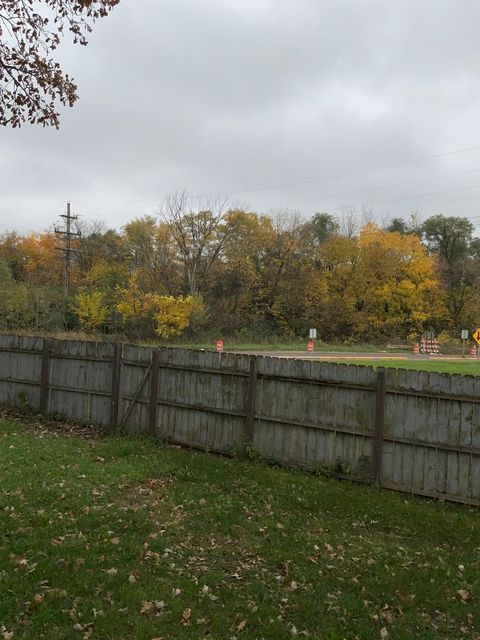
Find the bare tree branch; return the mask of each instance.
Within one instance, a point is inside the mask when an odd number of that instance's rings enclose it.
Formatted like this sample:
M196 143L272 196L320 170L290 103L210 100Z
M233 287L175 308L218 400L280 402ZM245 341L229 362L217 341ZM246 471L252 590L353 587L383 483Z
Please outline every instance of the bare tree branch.
M200 281L204 281L213 264L219 257L231 232L231 226L225 219L226 214L232 209L226 198L219 197L201 198L192 198L184 191L179 191L166 197L165 209L161 214L165 222L170 226L174 240L183 263L191 295L198 295L200 288Z
M107 15L120 0L0 0L0 125L17 127L25 122L59 127L58 105L72 106L78 98L76 85L71 77L63 71L52 55L64 36L65 29L71 32L74 42L84 46L96 20Z

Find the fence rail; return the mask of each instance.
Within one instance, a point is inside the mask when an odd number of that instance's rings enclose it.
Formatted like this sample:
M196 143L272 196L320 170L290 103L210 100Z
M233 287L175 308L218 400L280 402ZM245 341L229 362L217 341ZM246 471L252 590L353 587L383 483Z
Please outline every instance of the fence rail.
M251 449L262 456L309 469L326 468L372 484L420 495L480 505L480 377L385 369L304 360L164 348L154 349L122 344L55 340L32 337L0 336L0 402L11 406L28 405L43 412L53 412L81 422L93 422L111 429L121 428L130 433L146 433L178 443L224 453Z

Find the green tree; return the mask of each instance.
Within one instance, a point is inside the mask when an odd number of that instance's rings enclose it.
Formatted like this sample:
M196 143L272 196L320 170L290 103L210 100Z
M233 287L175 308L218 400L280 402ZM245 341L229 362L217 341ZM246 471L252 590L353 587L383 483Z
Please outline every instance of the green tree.
M468 255L470 244L473 238L474 225L467 218L453 217L448 217L441 215L435 215L424 222L422 228L424 242L429 249L437 252L442 261L448 266L453 266Z
M305 242L313 244L315 246L319 246L334 235L338 233L339 229L339 225L334 216L324 212L314 214L313 217L301 226L301 233Z
M264 316L263 298L261 290L262 272L265 267L265 257L267 248L272 240L274 233L272 221L269 217L239 210L228 213L226 219L230 227L229 238L223 249L223 257L214 264L211 271L210 285L206 293L206 297L211 310L211 316L217 330L231 334L240 332L244 335L258 333Z
M24 328L28 323L30 315L28 289L25 284L16 282L13 277L10 269L4 261L0 261L0 323L3 327L15 329Z
M437 215L426 220L423 225L423 240L428 249L438 256L438 269L442 286L445 309L444 320L439 322L440 328L447 327L457 331L472 321L469 310L478 295L478 288L480 281L480 264L475 258L475 250L476 244L473 237L474 225L466 218Z

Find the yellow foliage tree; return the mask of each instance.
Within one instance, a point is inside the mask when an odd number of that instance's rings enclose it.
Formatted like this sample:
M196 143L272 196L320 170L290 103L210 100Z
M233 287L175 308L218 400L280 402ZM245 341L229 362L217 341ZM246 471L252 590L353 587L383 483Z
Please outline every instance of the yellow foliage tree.
M188 326L194 314L199 314L203 309L203 304L199 298L188 296L179 296L161 295L150 293L144 293L139 286L136 273L130 279L128 289L119 289L119 297L116 308L126 324L139 329L154 325L154 331L159 337L166 338L181 335Z
M169 338L175 336L181 335L188 326L193 313L201 311L202 304L199 299L191 296L180 297L153 295L150 297L152 307L154 311L155 330L156 334L163 338Z
M87 330L98 330L105 324L109 316L109 309L105 302L105 298L103 293L99 291L93 291L91 292L81 292L76 295L74 299L73 307L82 327Z
M368 224L360 231L358 261L352 277L352 285L355 296L355 326L357 331L367 337L382 334L386 336L396 336L418 334L435 314L438 299L438 283L435 276L435 262L433 257L427 253L417 236L385 231L373 224Z
M118 301L116 305L117 310L125 321L137 320L149 314L151 307L149 294L145 294L140 288L138 282L138 274L134 273L130 278L128 288L122 288L118 289Z
M56 248L56 238L54 233L46 233L44 234L31 234L22 238L19 243L18 247L23 257L23 264L27 281L35 285L47 285L60 286L63 278L63 262L59 252Z

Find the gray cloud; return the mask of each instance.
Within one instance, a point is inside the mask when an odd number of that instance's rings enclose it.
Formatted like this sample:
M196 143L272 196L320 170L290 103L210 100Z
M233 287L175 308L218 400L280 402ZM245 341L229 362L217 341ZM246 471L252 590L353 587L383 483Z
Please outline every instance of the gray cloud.
M273 186L427 156L480 144L479 42L476 30L480 20L480 5L473 0L425 0L421 3L411 0L338 0L330 2L311 0L146 0L122 0L111 16L97 24L88 47L61 46L62 62L78 83L80 99L74 108L63 112L61 131L28 127L0 131L0 229L42 230L54 223L65 199L71 199L76 212L89 220L97 217L118 228L131 217L154 211L165 194L181 187L198 194ZM480 168L480 149L334 180L232 195L262 213L285 205L309 214L317 210L337 210L345 205L373 205L379 215L407 215L414 207L425 217L441 211L450 215L477 215L480 194L475 173L430 179L435 176ZM397 182L422 181L396 187Z

